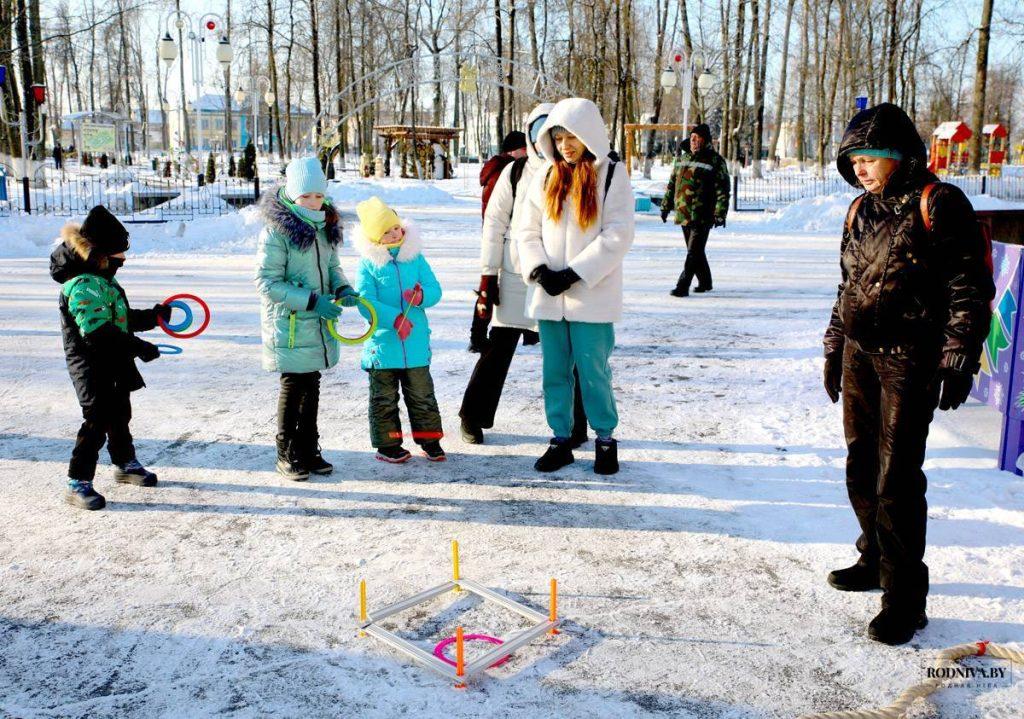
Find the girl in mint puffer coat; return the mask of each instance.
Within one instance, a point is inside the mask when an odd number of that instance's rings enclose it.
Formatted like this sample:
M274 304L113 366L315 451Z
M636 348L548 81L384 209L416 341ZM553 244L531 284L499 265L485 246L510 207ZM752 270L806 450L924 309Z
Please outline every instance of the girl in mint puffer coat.
M285 188L264 195L261 208L266 225L259 238L256 283L261 299L261 319L264 369L281 373L281 389L278 406L277 471L289 479L306 480L310 473L329 474L334 468L321 456L317 420L319 398L320 372L334 366L339 359L339 345L329 334L325 321L336 319L343 309L335 302L356 294L341 269L336 250L342 239L339 214L325 198L327 182L317 157L294 159L287 167Z
M430 371L430 330L424 308L437 304L441 298L441 288L429 264L421 252L419 233L412 223L399 221L398 215L375 196L356 206L360 224L355 233L355 244L362 257L358 270L357 288L361 296L373 303L378 319L377 330L363 348L362 366L370 376L370 420L371 438L379 460L394 463L406 462L412 455L401 446L403 436L398 406L399 388L404 396L414 441L421 446L427 458L433 461L442 461L446 458L438 440L444 435Z

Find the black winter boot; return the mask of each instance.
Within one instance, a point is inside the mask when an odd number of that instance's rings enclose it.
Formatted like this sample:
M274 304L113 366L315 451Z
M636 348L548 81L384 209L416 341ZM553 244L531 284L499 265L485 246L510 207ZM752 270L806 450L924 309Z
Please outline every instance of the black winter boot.
M900 645L909 642L918 630L922 629L929 623L925 611L902 611L886 606L870 623L868 629L868 636L873 640L889 645Z
M669 295L676 297L689 297L689 289L677 287L670 291Z
M614 439L603 440L599 438L595 440L595 461L594 470L595 474L608 475L616 474L619 470L619 466L617 456L617 441Z
M423 451L427 459L434 462L442 462L446 461L446 454L438 441L432 441L423 444L421 448Z
M322 454L321 448L318 442L318 438L314 436L313 441L307 447L307 451L304 460L305 467L312 473L320 475L328 475L333 472L334 466L325 460Z
M542 472L551 472L556 471L574 462L570 441L566 440L560 442L556 439L552 439L547 450L543 456L536 461L534 466L535 470Z
M460 429L461 435L464 441L469 444L482 444L484 441L484 437L482 429L470 424L464 419L461 422Z
M91 481L78 480L69 478L68 485L65 495L65 500L69 505L88 510L98 510L105 507L105 498L94 490Z
M858 561L855 565L842 569L835 570L829 573L827 580L830 586L841 591L861 592L881 589L879 574L879 569L877 565L871 565Z
M130 484L138 486L150 487L157 485L157 475L147 470L135 459L124 464L116 466L114 478L116 482L124 484Z
M403 463L407 461L412 457L411 453L400 445L382 447L377 449L376 458L377 460L395 464Z
M309 476L309 470L304 467L294 440L288 438L283 434L279 434L276 439L277 443L277 458L276 469L279 474L288 479L295 481L306 481Z

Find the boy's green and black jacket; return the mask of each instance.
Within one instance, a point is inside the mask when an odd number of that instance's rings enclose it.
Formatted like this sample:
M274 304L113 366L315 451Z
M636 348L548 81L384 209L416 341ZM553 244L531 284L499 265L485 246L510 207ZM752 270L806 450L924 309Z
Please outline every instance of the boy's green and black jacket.
M108 266L106 258L89 259L90 243L79 231L79 225L70 224L61 229L62 243L55 248L50 259L50 276L62 285L59 301L63 340L68 369L81 405L86 409L105 400L112 392L130 393L145 386L134 359L151 344L135 337L133 333L153 329L157 321L156 309L135 310L130 307L124 291L113 277L115 271Z

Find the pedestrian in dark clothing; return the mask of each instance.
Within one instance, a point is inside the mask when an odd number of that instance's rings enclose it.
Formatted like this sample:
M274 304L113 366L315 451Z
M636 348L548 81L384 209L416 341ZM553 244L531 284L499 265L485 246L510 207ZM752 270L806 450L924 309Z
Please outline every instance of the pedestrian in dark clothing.
M940 182L926 168L925 147L911 119L896 105L882 104L858 113L848 126L839 149L838 170L851 185L867 190L851 204L841 244L842 279L825 338L825 390L834 403L842 393L844 427L848 451L846 478L848 494L862 531L856 543L861 556L854 566L829 573L828 582L839 590L860 591L883 588L881 612L869 623L868 636L886 644L905 644L927 621L928 568L924 563L927 509L926 478L922 471L929 425L935 409L957 409L968 397L990 323L994 292L988 247L969 201L957 186Z
M55 143L53 150L53 156L55 163L55 169L60 170L63 166L63 151L62 147L60 143Z
M675 223L682 226L687 247L687 255L683 270L671 295L678 297L686 297L695 276L698 282L695 292L707 292L713 289L711 272L706 255L706 246L711 227L724 226L729 204L730 190L728 169L724 159L712 148L710 128L705 124L699 124L691 132L688 142L684 141L682 150L676 162L662 202L661 221L666 222L671 211L675 210Z
M512 131L506 135L501 144L500 153L492 157L482 166L479 178L482 189L482 217L486 214L487 205L498 179L506 165L510 164L516 160L527 156L526 143L526 135L520 131Z
M113 276L123 263L129 246L129 233L106 208L101 205L93 208L82 224L68 224L61 230L62 242L51 254L50 272L53 279L62 284L59 302L63 340L68 369L84 416L69 463L66 501L71 505L90 510L103 509L105 498L94 490L93 483L99 453L105 442L114 465L116 482L145 486L155 486L158 477L138 463L129 426L132 414L130 393L146 386L134 362L137 357L148 363L160 355L156 346L136 337L133 333L154 329L158 318L170 319L170 307L159 304L148 310L131 310L124 291Z

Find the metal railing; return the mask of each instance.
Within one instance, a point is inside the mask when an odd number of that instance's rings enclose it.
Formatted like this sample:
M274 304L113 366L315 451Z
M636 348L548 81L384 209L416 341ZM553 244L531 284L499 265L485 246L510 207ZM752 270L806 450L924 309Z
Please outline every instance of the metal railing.
M839 175L832 174L821 177L806 175L780 175L758 178L737 174L733 176L733 210L738 211L761 211L778 209L799 200L825 195L852 192L853 188ZM986 195L1009 201L1024 202L1024 177L1004 175L994 177L986 175L947 175L940 180L958 186L969 196Z
M0 177L0 216L31 214L63 216L84 216L94 205L103 204L124 222L159 222L187 220L231 214L258 201L261 192L260 179L248 180L230 177L206 184L202 175L194 179L124 174L69 178L62 182L33 182L28 178Z

